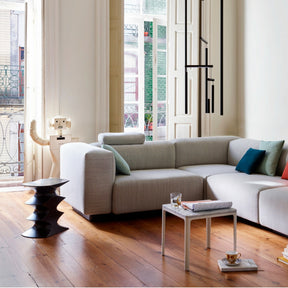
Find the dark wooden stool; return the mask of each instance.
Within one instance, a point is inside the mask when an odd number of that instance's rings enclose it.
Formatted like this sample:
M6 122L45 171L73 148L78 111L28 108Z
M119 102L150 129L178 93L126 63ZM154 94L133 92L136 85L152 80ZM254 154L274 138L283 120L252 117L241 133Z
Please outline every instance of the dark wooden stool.
M58 204L65 198L56 194L56 189L61 186L70 181L69 180L56 178L51 178L47 179L41 179L36 181L24 183L23 182L23 186L32 187L36 191L35 195L26 202L26 204L35 206L35 210L27 219L35 222L34 226L29 229L22 234L22 236L30 238L46 238L56 234L64 231L68 229L68 228L60 226L57 222L64 212L58 211L57 208Z

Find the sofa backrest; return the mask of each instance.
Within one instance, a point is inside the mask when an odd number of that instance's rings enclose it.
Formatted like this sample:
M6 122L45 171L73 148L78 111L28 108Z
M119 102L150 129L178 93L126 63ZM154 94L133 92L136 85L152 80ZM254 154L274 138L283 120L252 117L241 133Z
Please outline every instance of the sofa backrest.
M259 142L259 140L244 138L240 138L238 139L233 140L229 143L228 150L228 164L231 165L236 166L246 152L249 148L258 149L259 149L260 140Z
M244 138L240 138L238 139L233 140L229 143L228 154L228 164L236 166L240 160L249 148L259 149L259 145L261 141L259 140ZM276 171L276 175L281 176L288 160L288 144L284 143Z
M115 145L124 145L139 144L143 144L145 141L145 135L144 133L136 132L122 132L118 133L109 132L105 133L100 133L98 136L98 141L102 146L102 144Z
M286 144L284 143L280 157L277 168L276 172L276 176L277 175L281 176L283 172L285 167L288 160L288 143Z
M169 141L155 141L151 142L145 142L144 144L136 145L112 145L121 155L125 159L129 166L131 170L153 169L170 168L175 168L175 151L174 144Z
M176 160L175 164L176 168L183 166L195 165L204 164L227 164L228 145L231 140L238 139L234 136L213 136L211 137L190 138L186 139L177 139L173 140L175 147L175 152Z

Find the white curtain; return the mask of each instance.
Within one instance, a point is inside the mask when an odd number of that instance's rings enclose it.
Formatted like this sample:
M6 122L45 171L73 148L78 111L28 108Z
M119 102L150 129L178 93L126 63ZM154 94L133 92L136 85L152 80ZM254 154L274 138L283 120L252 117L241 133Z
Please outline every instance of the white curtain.
M36 179L43 178L43 151L42 147L32 141L30 134L30 126L31 120L35 119L37 123L37 131L38 135L42 136L44 129L45 122L44 119L44 107L43 58L43 0L25 0L26 4L26 32L25 55L25 125L24 132L25 130L24 141L24 182L31 181Z

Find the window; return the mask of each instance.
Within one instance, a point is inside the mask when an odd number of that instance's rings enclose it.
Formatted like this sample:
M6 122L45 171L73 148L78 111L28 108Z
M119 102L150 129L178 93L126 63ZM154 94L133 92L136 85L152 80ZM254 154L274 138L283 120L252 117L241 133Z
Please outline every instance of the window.
M166 114L167 106L166 101L167 97L166 86L167 82L166 67L167 52L166 37L166 0L125 0L124 5L125 20L124 27L124 127L125 131L143 131L146 136L146 140L162 140L166 139Z
M1 40L0 51L0 181L14 176L23 176L24 170L24 46L25 24L24 1L0 1L0 36Z

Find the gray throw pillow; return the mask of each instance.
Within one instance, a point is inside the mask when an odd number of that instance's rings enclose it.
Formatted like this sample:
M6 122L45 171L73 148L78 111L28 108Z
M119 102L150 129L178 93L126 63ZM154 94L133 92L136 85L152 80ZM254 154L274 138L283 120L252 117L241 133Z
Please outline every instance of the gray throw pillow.
M271 176L275 176L276 172L276 170L284 143L284 139L279 141L261 141L259 145L259 149L261 150L265 150L266 152L264 157L258 167L256 172L267 175Z

